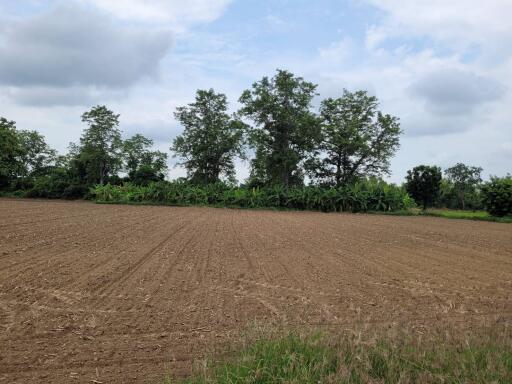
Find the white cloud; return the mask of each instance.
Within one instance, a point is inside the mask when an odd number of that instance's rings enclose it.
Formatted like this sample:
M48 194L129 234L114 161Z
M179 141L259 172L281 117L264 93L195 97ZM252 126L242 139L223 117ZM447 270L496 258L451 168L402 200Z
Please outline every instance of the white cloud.
M155 22L168 22L183 25L199 22L209 22L214 20L220 16L231 0L122 0L82 0L82 1L91 3L100 8L112 13L117 17L124 19L131 19Z
M428 36L446 43L468 46L472 44L481 44L489 47L495 44L500 44L506 41L510 42L512 38L512 24L509 19L512 14L512 1L508 0L423 0L414 1L406 0L365 0L369 3L386 12L388 18L380 28L371 27L368 32L370 41L377 31L381 34L385 33L394 36L405 33ZM379 36L379 41L384 41L383 36Z
M353 51L353 41L349 37L345 37L339 41L331 43L328 47L318 49L321 58L327 62L334 63L339 63L344 61L348 59Z
M107 13L77 4L68 3L31 17L11 22L3 32L0 47L0 83L8 87L8 94L23 104L30 104L42 106L87 104L102 94L131 87L136 83L146 78L158 78L160 63L171 47L171 31L143 26L117 25Z

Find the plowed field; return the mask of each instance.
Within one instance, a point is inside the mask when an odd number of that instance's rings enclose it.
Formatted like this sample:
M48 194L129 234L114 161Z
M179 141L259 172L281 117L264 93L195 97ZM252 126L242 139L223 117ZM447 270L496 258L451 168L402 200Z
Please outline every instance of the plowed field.
M512 320L512 225L425 217L399 217L370 215L259 211L226 209L104 205L76 202L0 199L0 383L59 383L100 381L104 383L158 382L164 372L187 373L193 360L201 357L207 345L222 345L232 334L254 320L297 325L328 325L348 328L355 324L384 324L403 323L425 328L445 321L456 327L471 327L478 322Z

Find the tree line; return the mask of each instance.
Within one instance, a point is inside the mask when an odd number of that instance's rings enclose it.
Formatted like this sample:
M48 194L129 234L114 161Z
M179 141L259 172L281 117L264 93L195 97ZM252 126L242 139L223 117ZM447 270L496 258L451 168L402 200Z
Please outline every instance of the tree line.
M481 175L483 169L479 167L469 166L462 163L457 164L444 170L445 178L440 167L436 166L421 165L409 170L406 177L405 188L409 194L424 210L428 207L434 207L458 209L469 209L474 210L485 209L494 216L500 217L512 214L512 177L509 173L506 177L491 177L490 181L483 183Z
M160 151L152 151L153 141L139 134L122 141L119 127L119 116L104 106L96 106L81 116L83 122L87 124L78 143L71 143L67 155L60 155L45 142L45 138L36 131L18 130L14 121L10 121L5 118L0 117L0 190L13 192L26 197L72 198L84 197L92 186L105 183L119 184L126 180L139 184L146 184L152 181L164 180L167 170L167 154ZM126 173L126 177L118 176L121 171Z
M402 132L398 118L382 112L379 107L378 99L364 91L343 91L339 97L321 100L319 109L315 111L311 103L318 94L316 85L285 70L278 70L273 77L264 77L242 93L239 99L240 109L230 114L227 96L212 89L197 91L194 102L177 108L174 115L183 128L183 132L173 140L170 150L187 172L186 182L196 186L205 186L221 183L235 187L235 161L239 158L250 162L250 177L242 183L242 188L301 188L307 184L324 189L344 187L389 174L390 161L399 147L399 139ZM44 197L82 197L96 185L120 185L127 182L144 186L164 180L167 169L167 153L152 150L153 141L139 134L123 141L119 127L119 116L105 106L96 106L82 115L82 121L87 125L78 143L70 144L68 155L60 156L46 144L44 137L35 131L16 130L15 122L0 118L0 143L2 154L0 161L0 189L27 196ZM467 206L476 209L482 206L481 168L458 164L445 172L445 180L440 175L439 167L421 166L409 171L404 188L422 207L439 204L463 209Z

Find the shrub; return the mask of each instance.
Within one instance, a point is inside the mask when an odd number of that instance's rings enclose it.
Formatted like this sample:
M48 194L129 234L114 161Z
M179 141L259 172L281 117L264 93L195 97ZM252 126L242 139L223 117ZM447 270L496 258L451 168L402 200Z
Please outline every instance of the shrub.
M512 214L512 176L509 175L503 178L492 177L490 182L489 182L484 185L482 190L484 203L488 212L494 216L501 217Z

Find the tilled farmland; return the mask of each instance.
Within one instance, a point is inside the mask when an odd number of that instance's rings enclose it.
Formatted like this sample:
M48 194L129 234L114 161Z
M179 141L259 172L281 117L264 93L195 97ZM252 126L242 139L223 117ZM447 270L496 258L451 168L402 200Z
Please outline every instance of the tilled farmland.
M299 326L349 328L363 325L384 326L403 323L420 330L446 323L457 329L470 329L481 323L508 322L512 319L512 225L506 224L421 217L262 211L207 208L105 205L77 202L0 199L0 383L135 382L158 382L167 371L180 376L189 373L194 361L203 357L214 346L223 347L232 336L254 321Z

